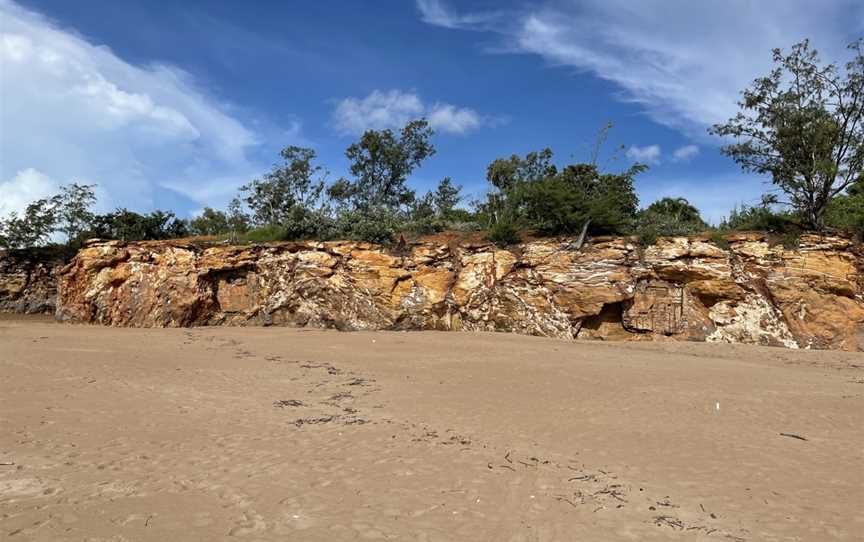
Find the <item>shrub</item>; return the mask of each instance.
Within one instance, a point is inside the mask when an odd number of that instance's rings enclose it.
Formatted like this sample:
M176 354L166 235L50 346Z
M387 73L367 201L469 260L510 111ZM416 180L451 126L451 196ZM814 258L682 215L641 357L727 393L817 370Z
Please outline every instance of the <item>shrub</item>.
M635 176L646 169L645 165L637 164L621 173L601 173L595 164L579 164L569 165L560 170L551 163L552 153L548 148L540 152L530 153L523 159L515 155L508 159L495 160L487 169L487 179L493 188L485 200L478 205L478 215L487 219L490 224L504 223L513 228L519 227L534 229L546 235L573 234L580 233L588 224L590 232L611 234L627 232L630 228L637 209L638 201L633 184Z
M492 242L500 246L505 246L515 244L521 242L521 238L517 229L512 224L505 222L498 222L489 231L487 238Z
M256 227L238 236L238 240L242 242L251 243L263 243L288 240L288 236L284 227L272 225Z
M827 214L827 222L829 226L855 236L860 240L864 240L864 181L860 181L851 187L847 194L838 197L833 200L829 206Z
M797 216L793 213L781 211L775 211L767 204L756 206L741 205L741 207L736 206L731 210L729 218L721 221L720 230L743 231L749 230L773 232L779 233L801 229L798 223Z
M699 210L692 205L684 198L670 198L666 197L653 203L647 208L638 213L636 221L636 232L641 236L645 235L660 236L682 236L691 235L707 230L708 226L701 217Z

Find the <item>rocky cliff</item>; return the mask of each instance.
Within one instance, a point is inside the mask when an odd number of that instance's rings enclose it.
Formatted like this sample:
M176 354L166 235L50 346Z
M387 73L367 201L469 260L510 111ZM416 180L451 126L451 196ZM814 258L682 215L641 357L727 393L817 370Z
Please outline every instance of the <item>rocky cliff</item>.
M39 313L50 313L55 311L57 291L57 282L56 273L63 265L62 259L35 252L19 251L8 251L0 249L0 312L9 312L30 314Z
M176 242L91 242L59 273L58 318L118 326L272 325L330 327L346 330L373 329L498 330L553 337L622 340L695 340L741 342L802 348L864 349L864 256L850 241L834 237L805 236L796 250L771 245L759 234L730 235L725 250L705 239L671 238L644 249L626 239L599 239L577 251L568 239L532 241L507 250L485 243L437 237L393 251L359 242L312 242L203 248Z

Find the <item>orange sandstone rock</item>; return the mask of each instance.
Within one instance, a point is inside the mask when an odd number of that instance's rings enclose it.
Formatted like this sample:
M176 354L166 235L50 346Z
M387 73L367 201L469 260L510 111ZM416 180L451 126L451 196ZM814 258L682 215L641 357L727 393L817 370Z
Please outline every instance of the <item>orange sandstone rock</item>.
M700 340L755 343L804 348L864 349L864 299L861 254L849 240L833 237L805 236L796 250L771 245L761 233L729 235L727 250L699 238L666 238L643 250L627 239L605 238L574 251L571 239L542 239L504 250L487 243L434 239L400 248L398 252L359 242L304 242L235 247L228 246L200 247L172 241L139 243L93 242L81 250L72 262L59 272L57 314L58 318L120 326L279 325L330 327L341 329L421 329L506 331L554 337L618 340ZM0 277L0 292L20 290L20 279Z

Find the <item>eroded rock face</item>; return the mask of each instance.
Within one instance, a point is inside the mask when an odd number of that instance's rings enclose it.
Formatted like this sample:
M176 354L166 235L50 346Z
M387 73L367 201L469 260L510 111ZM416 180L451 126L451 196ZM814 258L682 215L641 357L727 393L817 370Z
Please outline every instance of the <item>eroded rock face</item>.
M92 242L60 273L57 318L119 326L274 325L329 327L340 329L402 329L506 331L554 337L617 340L709 340L811 348L864 349L864 297L862 273L864 258L850 242L840 238L807 236L795 251L769 245L762 235L731 236L728 251L703 239L667 238L642 251L629 239L600 239L576 252L567 239L533 241L506 251L486 243L459 242L452 239L423 241L397 253L359 242L311 242L201 248L176 242Z
M7 251L0 249L0 312L7 312L31 314L54 312L56 304L57 290L57 282L56 273L62 265L61 261L49 258L44 258L21 251Z

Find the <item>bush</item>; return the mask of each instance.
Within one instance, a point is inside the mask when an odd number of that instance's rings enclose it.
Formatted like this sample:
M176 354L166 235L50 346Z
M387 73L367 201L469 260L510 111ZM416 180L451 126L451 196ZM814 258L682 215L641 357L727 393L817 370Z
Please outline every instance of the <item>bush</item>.
M684 198L670 198L666 197L653 203L647 208L639 212L636 219L636 233L641 236L650 236L655 239L660 236L686 236L702 232L708 229L708 224L702 219L698 209L693 206Z
M733 208L728 219L722 221L719 229L733 231L762 231L778 233L801 230L797 217L793 212L775 211L768 205L751 206L743 205Z
M826 221L830 227L835 228L846 233L856 236L859 240L864 240L864 181L860 181L851 187L847 194L835 198L829 205L827 213Z
M717 230L713 230L710 235L711 241L718 247L725 250L729 248L730 244L726 237L725 233L721 231Z
M263 243L279 241L283 241L289 238L284 227L270 225L272 226L261 226L250 230L238 236L239 242L254 243Z
M381 244L391 243L404 224L404 220L395 213L385 208L378 208L365 211L351 211L345 210L337 213L331 233L332 238L357 240Z
M512 224L505 222L498 222L489 231L487 238L496 245L503 246L512 245L521 242L521 238L517 229Z
M484 202L477 204L478 216L485 218L491 224L506 223L496 235L503 235L508 228L530 228L547 235L578 234L587 224L591 233L614 234L629 231L638 206L638 201L633 184L635 176L647 168L639 163L621 173L612 174L600 172L595 164L571 164L560 170L551 163L552 153L548 148L541 152L530 153L523 159L515 155L508 159L497 159L487 168L487 179L493 188Z

